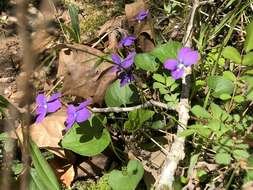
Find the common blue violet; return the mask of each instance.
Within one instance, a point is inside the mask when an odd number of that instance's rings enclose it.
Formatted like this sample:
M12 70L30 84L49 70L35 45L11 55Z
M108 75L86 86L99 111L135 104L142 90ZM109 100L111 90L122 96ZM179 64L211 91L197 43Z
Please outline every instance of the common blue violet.
M59 99L59 97L62 95L59 93L54 93L48 100L44 94L39 94L36 98L36 105L37 103L36 114L37 114L36 123L40 123L45 117L47 113L51 113L55 112L59 109L61 108L61 103Z
M136 20L140 22L144 20L148 15L149 14L149 10L141 10L135 18Z
M88 109L87 107L90 103L91 105L91 101L92 100L88 99L87 100L80 104L76 107L73 105L69 105L67 109L67 116L66 125L67 125L65 130L67 131L68 130L72 127L75 122L80 123L85 121L89 119L91 115L91 113Z
M176 80L183 77L185 73L185 69L198 62L199 56L198 51L194 51L189 48L185 47L184 47L180 49L177 55L177 59L169 59L165 61L164 66L167 69L171 71L171 73L172 77Z
M115 64L115 66L113 66L112 71L116 71L116 72L121 74L119 74L120 82L120 86L122 87L128 83L129 82L133 81L134 79L133 75L131 73L127 72L127 68L128 69L132 66L134 62L134 58L136 54L136 52L130 52L125 59L122 60L120 56L116 54L112 54L112 59Z
M125 47L131 46L134 42L136 39L136 37L132 36L126 36L128 37L124 37L119 43L119 46L120 48Z

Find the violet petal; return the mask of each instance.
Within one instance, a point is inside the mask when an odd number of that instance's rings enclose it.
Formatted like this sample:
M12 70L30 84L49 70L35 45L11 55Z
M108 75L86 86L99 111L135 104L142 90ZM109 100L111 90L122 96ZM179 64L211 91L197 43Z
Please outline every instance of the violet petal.
M68 130L72 127L75 122L75 117L72 116L74 115L69 115L66 121L66 123L67 125L65 130L67 131Z
M148 15L149 11L148 10L144 11L146 10L141 10L136 17L136 20L141 21L143 21Z
M186 66L190 66L197 63L199 58L198 51L191 51L187 53L186 54L183 60L182 59L182 63Z
M176 70L178 63L179 62L175 59L169 59L165 61L164 66L165 68L171 71L172 71Z
M50 113L52 113L56 111L61 108L61 102L58 100L54 100L56 101L50 102L47 104L47 111Z
M43 110L45 111L43 111L38 115L36 119L36 123L38 123L42 122L45 117L47 112L46 113L46 109Z
M91 115L90 111L86 108L84 108L79 111L77 113L76 121L79 123L83 122L87 120L88 120L88 119Z
M121 60L120 56L116 54L112 54L111 57L114 63L118 65L121 65Z
M176 80L183 77L184 73L184 69L178 69L171 72L172 77Z
M37 105L42 106L44 106L46 104L47 100L45 95L44 94L40 94L36 97L36 101Z
M184 47L180 49L177 55L177 58L181 64L185 59L186 55L188 52L191 52L191 49L187 47Z
M135 56L136 54L136 52L130 52L127 56L122 62L121 66L126 69L133 65Z
M73 114L75 114L76 110L76 108L71 104L72 105L68 105L67 112L68 115Z
M56 93L52 94L53 95L49 98L48 102L54 101L55 100L59 98L60 96L61 98L61 93Z
M130 46L134 43L134 42L136 39L134 36L128 36L124 38L120 41L119 46L120 47L127 46L125 47Z
M90 98L85 101L79 104L79 105L76 109L76 110L80 110L84 108L88 105L92 103L92 100Z

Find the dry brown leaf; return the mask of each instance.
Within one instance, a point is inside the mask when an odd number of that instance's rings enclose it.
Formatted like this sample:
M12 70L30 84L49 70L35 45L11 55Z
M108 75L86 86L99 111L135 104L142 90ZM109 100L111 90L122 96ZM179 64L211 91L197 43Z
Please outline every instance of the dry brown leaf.
M108 36L108 40L106 49L107 49L112 52L116 52L118 48L118 39L122 36L127 36L128 34L128 32L126 27L127 19L126 21L126 16L119 16L114 18L113 18L105 23L100 29L98 32L98 36L102 36L104 38L107 34ZM106 34L103 36L101 35Z
M90 177L102 174L103 170L104 172L108 166L109 161L108 163L109 158L105 155L104 154L101 154L94 156L91 158L85 158L85 160L77 166L77 176L80 177L85 177L89 176Z
M247 183L243 185L242 190L253 190L253 181L251 181L247 182Z
M66 187L70 187L75 177L75 171L74 167L71 162L58 158L56 158L52 160L49 160L49 163L57 177Z
M112 19L107 21L104 25L99 28L101 29L97 32L98 34L98 36L100 36L104 34L105 33L111 32L111 31L116 29L119 28L124 28L126 21L126 17L124 16L117 16L119 17L112 18Z
M64 94L75 95L80 97L87 98L91 97L93 99L93 103L102 103L107 88L116 78L116 73L111 72L110 69L113 65L111 63L103 61L102 63L98 63L99 59L99 56L103 56L102 52L96 49L84 45L77 44L73 45L68 45L69 48L65 48L60 51L59 58L59 66L57 75L59 76L64 75L63 92Z
M66 152L60 147L58 143L59 143L63 136L63 131L65 128L64 123L66 119L66 111L62 109L44 118L44 120L40 123L31 125L29 129L29 133L32 139L37 145L38 147L43 148L44 148L57 155L63 158L71 156L71 152ZM11 133L10 136L15 139L17 134L22 143L23 141L21 125L16 130L16 133Z
M137 22L135 19L139 12L143 10L147 10L148 8L147 4L142 0L140 0L138 1L130 4L126 4L125 9L125 11L129 26L134 28L134 34L139 37L139 41L138 44L140 49L144 52L150 51L155 47L154 44L153 40L154 38L154 31L152 21L150 16L147 17L147 19L141 22Z

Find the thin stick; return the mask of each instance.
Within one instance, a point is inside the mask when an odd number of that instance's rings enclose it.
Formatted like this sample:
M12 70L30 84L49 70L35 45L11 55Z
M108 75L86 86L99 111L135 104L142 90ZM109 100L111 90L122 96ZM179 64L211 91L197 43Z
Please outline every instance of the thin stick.
M100 113L117 112L115 113L124 112L129 112L138 109L146 108L155 106L158 107L169 110L177 110L177 108L169 107L167 104L153 100L150 100L142 104L136 106L130 107L126 107L124 108L120 107L116 107L100 108L96 108L94 107L89 109L93 112L96 113Z

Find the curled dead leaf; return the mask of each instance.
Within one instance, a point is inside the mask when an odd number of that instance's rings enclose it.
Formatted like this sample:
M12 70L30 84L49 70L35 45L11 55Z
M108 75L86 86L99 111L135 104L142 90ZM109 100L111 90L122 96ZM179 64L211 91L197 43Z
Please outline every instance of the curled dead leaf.
M148 7L146 3L142 0L137 0L139 1L130 4L126 4L125 9L125 11L129 26L134 28L134 33L136 37L137 35L139 39L138 42L138 46L143 52L147 52L152 50L155 46L153 40L155 38L154 35L154 30L152 20L150 16L147 17L147 19L141 22L137 22L135 18L138 14L139 12L144 10L148 10Z
M75 177L75 171L74 167L71 162L58 158L53 158L55 159L49 160L49 163L51 167L52 167L54 172L59 180L67 187L70 187Z
M63 109L60 110L47 116L41 123L37 124L36 123L30 126L29 131L30 136L35 143L36 143L38 147L46 149L60 157L64 158L67 157L71 157L72 153L64 151L64 149L59 146L59 143L63 136L63 131L65 127L64 123L66 119L66 111ZM16 130L16 134L12 133L13 134L9 135L15 139L17 134L21 142L23 141L21 125Z
M68 45L68 48L61 49L59 56L59 66L57 75L59 76L64 75L63 89L63 93L66 94L73 95L85 98L91 97L93 99L93 103L97 103L101 104L104 98L105 93L107 88L116 78L116 73L110 71L112 64L101 59L103 53L96 49L84 45L77 44L73 45Z

